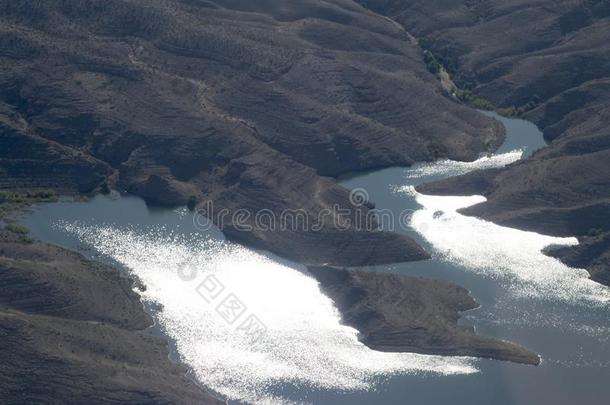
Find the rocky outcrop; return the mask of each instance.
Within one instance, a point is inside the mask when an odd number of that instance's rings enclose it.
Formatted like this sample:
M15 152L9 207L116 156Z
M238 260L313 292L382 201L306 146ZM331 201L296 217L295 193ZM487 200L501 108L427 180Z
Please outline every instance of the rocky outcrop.
M27 243L19 242L9 233L0 231L0 334L3 343L0 347L0 397L5 404L40 403L62 403L66 404L119 402L160 404L175 403L223 404L186 377L186 370L169 361L167 342L143 331L153 323L144 310L138 296L131 289L131 281L122 277L115 269L86 260L78 254L39 242Z
M550 248L546 253L551 256L557 257L572 267L583 268L587 268L590 274L592 279L600 283L610 286L610 251L610 233L602 233L598 235L588 235L580 238L580 244L576 246L556 248Z
M478 305L465 289L449 282L368 271L357 271L326 267L309 267L309 271L320 283L322 291L332 299L341 313L343 323L359 330L359 339L365 344L375 350L395 352L413 352L427 354L471 356L497 359L535 365L539 364L540 360L539 356L513 343L477 335L473 327L458 325L460 312L476 308Z
M325 176L437 158L470 159L500 144L503 136L496 122L447 98L434 77L427 71L418 48L400 26L350 1L292 0L221 0L200 2L148 0L64 0L56 2L0 0L0 62L3 72L0 82L0 119L3 142L0 163L0 185L7 187L43 187L90 192L106 182L146 198L150 203L170 205L213 201L218 209L247 209L252 216L261 209L286 210L303 209L312 220L336 205L349 206L348 192ZM299 231L240 233L230 215L226 222L217 222L230 236L308 263L364 264L381 260L403 261L425 257L408 237L377 232L361 233L350 227L339 232L331 215L315 233ZM340 243L340 250L327 246Z

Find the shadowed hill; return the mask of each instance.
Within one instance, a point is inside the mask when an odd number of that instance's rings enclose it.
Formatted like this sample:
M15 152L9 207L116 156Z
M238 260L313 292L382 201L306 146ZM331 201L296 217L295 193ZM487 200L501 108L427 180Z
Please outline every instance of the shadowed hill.
M418 353L483 357L534 365L540 364L540 356L514 343L479 335L472 327L458 325L461 312L477 308L478 305L465 289L448 282L369 271L352 271L329 267L308 267L309 272L320 282L322 290L332 299L342 315L342 322L359 330L359 340L374 350L393 352L413 352Z
M334 206L349 207L348 192L327 177L347 172L438 158L471 159L501 143L502 133L495 122L448 99L422 61L419 49L400 26L347 0L183 1L160 0L0 1L0 6L0 62L3 72L0 82L0 183L2 187L49 187L63 191L89 192L106 182L141 196L151 203L170 205L213 200L218 209L274 210L304 209L311 218ZM344 265L426 258L422 250L406 237L377 232L337 231L330 217L319 232L238 232L232 223L220 224L230 236L298 260L315 263L333 262Z
M0 336L3 342L0 348L0 396L3 404L46 403L78 404L87 403L121 403L158 404L181 403L224 404L205 392L186 376L185 368L172 363L168 357L167 342L144 331L152 322L142 306L139 296L132 291L131 281L121 276L118 271L101 264L88 261L78 254L43 243L23 243L7 232L0 231Z
M559 251L569 263L588 268L596 280L607 284L610 277L610 266L607 240L610 233L610 63L610 3L606 1L580 0L576 1L521 0L459 1L364 1L364 4L379 12L395 18L444 64L461 87L503 109L505 113L517 113L539 125L550 145L524 162L520 162L504 170L471 174L459 179L420 187L421 192L460 193L478 193L487 196L488 202L463 210L467 214L475 215L503 224L555 235L578 235L582 246Z

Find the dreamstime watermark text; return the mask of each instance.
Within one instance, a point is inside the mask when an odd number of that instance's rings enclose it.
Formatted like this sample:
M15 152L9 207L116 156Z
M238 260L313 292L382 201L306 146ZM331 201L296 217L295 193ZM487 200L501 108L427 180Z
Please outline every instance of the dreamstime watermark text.
M357 188L350 192L348 204L335 203L322 208L310 209L301 208L276 210L269 208L265 208L254 210L240 208L233 211L227 208L218 208L213 201L208 201L195 209L193 219L194 227L201 231L206 231L216 226L223 230L227 225L240 232L265 231L320 232L325 229L331 229L341 231L386 231L393 232L401 230L412 230L412 217L415 211L411 209L405 209L398 213L386 208L378 209L369 202L369 194L365 189Z

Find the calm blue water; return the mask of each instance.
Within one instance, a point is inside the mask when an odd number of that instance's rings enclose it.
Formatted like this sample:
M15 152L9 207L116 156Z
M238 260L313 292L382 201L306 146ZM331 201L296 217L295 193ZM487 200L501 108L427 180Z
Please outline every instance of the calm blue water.
M475 325L479 333L515 341L542 355L543 363L539 368L489 360L467 360L479 372L468 374L445 375L433 372L435 358L426 356L401 357L391 355L381 357L351 343L349 331L332 326L337 322L324 297L316 296L315 287L302 267L271 255L257 256L211 245L203 262L240 257L239 265L233 265L232 272L218 273L228 288L238 291L250 310L262 315L273 334L268 347L252 353L231 336L217 337L209 330L186 327L208 322L211 313L193 314L201 303L190 304L192 285L172 283L175 278L162 278L164 270L171 271L182 248L191 249L204 239L225 243L222 233L216 228L203 232L195 227L186 211L149 208L140 198L125 196L98 196L85 203L68 201L42 205L28 212L22 220L35 237L117 265L149 284L148 298L163 303L162 316L157 313L158 329L173 338L176 357L190 364L203 384L227 395L249 401L270 397L276 402L299 401L320 404L542 404L602 404L610 397L609 311L604 289L582 280L581 274L527 249L544 238L525 233L513 234L504 228L461 218L445 207L439 220L426 219L426 209L437 211L434 204L450 207L445 201L423 201L405 187L512 160L516 149L528 155L544 145L541 133L531 123L498 117L507 127L508 139L496 153L497 161L480 161L473 165L449 162L419 165L411 168L394 168L346 177L340 181L347 188L364 188L378 208L398 213L408 208L422 214L423 222L411 229L397 229L418 240L434 257L429 261L368 268L367 270L399 273L453 281L469 289L481 307L466 314L462 322ZM244 280L235 269L242 265L260 272L260 278ZM367 363L412 363L417 362L414 372ZM280 302L268 298L281 289L289 295ZM270 356L262 364L273 364L273 371L257 365L258 356ZM64 224L81 224L80 233L68 232ZM224 344L225 339L231 344L206 353L205 347ZM352 380L367 380L366 386L354 388ZM233 364L236 356L246 358L249 362ZM100 237L100 227L112 230ZM180 293L161 291L181 287ZM201 349L189 350L200 342Z

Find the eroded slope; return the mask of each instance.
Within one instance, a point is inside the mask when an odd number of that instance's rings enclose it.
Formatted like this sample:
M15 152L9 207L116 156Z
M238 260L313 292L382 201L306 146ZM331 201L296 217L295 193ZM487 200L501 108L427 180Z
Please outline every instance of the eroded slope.
M0 83L1 164L0 181L4 187L50 187L64 191L91 191L108 181L153 203L170 205L213 200L217 208L259 210L304 209L313 222L324 209L349 206L348 193L329 178L345 172L438 158L471 159L501 143L502 133L495 122L448 99L422 63L420 51L401 27L349 1L222 0L214 1L129 0L45 1L0 1L0 61L4 70ZM333 216L326 218L320 232L239 232L230 219L221 225L228 235L298 260L315 263L361 264L425 258L425 253L406 237L377 232L337 231Z
M452 74L459 86L475 95L469 99L487 100L506 113L519 114L541 127L550 145L526 161L515 164L505 170L483 173L473 173L455 181L421 187L424 192L485 194L488 202L469 208L465 212L503 224L555 235L577 235L583 245L556 253L573 252L565 260L588 268L596 280L607 284L610 277L607 242L610 225L610 82L610 3L606 1L534 1L512 0L466 1L446 0L435 2L420 1L404 2L391 0L379 2L364 0L364 4L401 22L419 41L423 48L430 49Z
M0 348L0 397L5 404L34 403L98 403L119 402L164 404L171 403L193 403L216 404L223 403L202 390L185 375L185 369L170 362L166 342L143 331L153 322L144 310L138 296L131 289L131 281L120 276L117 270L86 260L79 255L44 243L18 241L11 233L0 231L0 334L3 342Z

